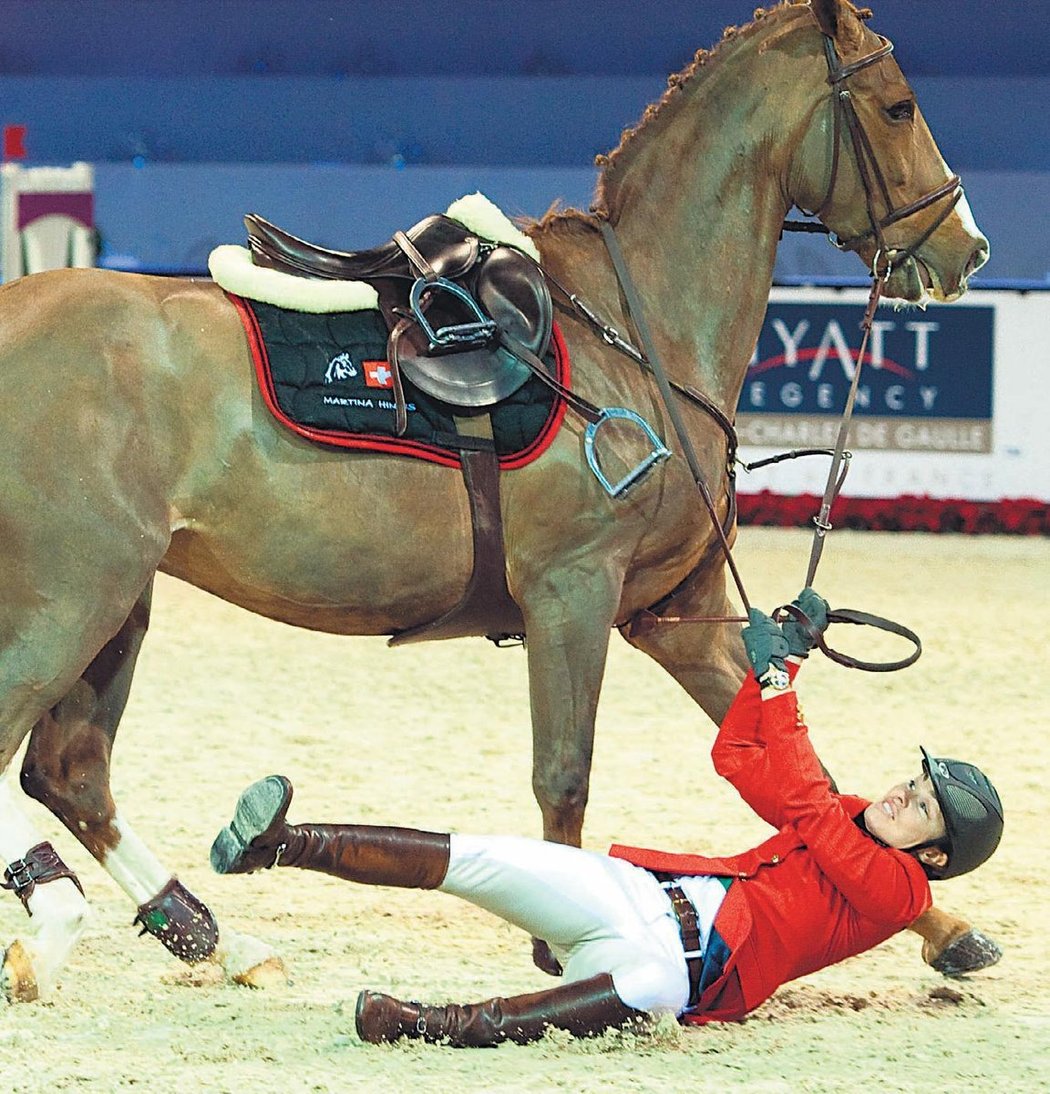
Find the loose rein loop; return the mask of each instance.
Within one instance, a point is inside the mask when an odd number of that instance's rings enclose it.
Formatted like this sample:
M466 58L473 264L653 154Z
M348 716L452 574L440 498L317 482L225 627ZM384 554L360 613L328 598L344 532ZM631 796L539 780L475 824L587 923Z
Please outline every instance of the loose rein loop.
M790 616L798 622L816 647L831 660L845 667L871 672L891 672L910 666L918 659L922 651L921 640L915 632L901 624L870 613L848 608L830 609L827 618L829 624L838 623L867 626L905 638L915 647L908 656L897 661L883 662L866 661L838 651L828 645L823 634L816 629L807 615L796 604L788 604L776 609L773 614L774 619Z

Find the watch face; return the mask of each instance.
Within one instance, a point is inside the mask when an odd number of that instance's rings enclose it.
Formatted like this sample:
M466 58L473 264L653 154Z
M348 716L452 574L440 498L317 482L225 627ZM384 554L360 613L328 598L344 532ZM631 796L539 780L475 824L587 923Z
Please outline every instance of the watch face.
M771 667L763 678L763 684L778 690L785 690L789 687L790 681L788 673L784 670Z

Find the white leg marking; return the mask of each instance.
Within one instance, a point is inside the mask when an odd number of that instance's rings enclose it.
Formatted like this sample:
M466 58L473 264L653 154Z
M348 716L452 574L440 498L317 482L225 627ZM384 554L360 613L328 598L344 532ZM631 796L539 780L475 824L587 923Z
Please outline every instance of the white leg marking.
M12 780L13 776L0 776L0 858L4 866L21 858L30 848L43 841L43 837L32 825L18 806L15 797Z
M138 907L157 894L167 884L173 873L166 869L121 816L118 810L113 823L120 836L117 847L105 855L102 861L104 868Z
M52 988L58 972L85 929L90 911L89 905L71 880L63 878L38 885L28 900L30 935L12 944L29 968L22 970L28 980L34 980L40 995L46 995ZM15 800L11 777L0 777L0 856L5 867L44 840L24 815ZM25 985L12 982L16 971L5 963L0 988L12 998L24 997Z

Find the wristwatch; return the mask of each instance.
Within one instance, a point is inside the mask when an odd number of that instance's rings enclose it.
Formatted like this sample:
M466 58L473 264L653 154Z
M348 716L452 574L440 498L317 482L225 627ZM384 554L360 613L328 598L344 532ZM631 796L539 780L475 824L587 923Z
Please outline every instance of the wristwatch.
M771 688L777 691L782 691L787 690L790 686L790 678L786 669L773 663L772 662L766 672L759 678L759 682L762 688Z

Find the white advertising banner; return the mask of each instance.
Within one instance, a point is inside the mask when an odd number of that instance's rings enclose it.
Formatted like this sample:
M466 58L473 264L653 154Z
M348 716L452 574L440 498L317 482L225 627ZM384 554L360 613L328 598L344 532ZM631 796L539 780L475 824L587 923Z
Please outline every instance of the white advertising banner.
M842 496L877 498L916 496L987 501L1022 498L1050 501L1050 292L976 291L951 305L931 305L924 310L883 305L878 309L862 368L848 446L853 455ZM736 418L744 462L796 449L834 447L861 340L860 322L869 296L864 289L775 288L741 395ZM777 495L823 494L830 460L813 456L779 463L738 477L741 494L769 491Z

